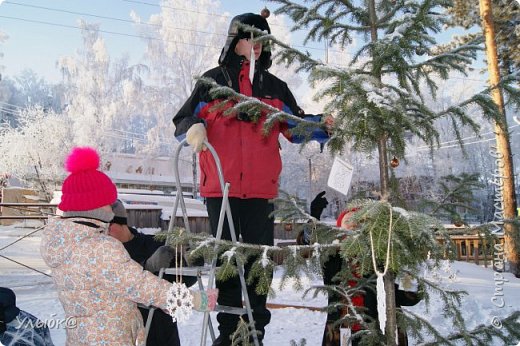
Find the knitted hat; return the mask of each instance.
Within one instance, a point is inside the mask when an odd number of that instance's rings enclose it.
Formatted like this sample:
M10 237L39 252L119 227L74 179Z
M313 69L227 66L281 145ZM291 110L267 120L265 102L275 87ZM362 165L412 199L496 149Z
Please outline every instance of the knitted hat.
M63 181L61 201L58 208L64 212L63 216L84 216L89 217L92 210L96 213L92 217L108 222L112 219L112 215L107 221L105 216L100 217L100 213L96 209L110 205L117 199L117 192L116 187L107 175L98 170L100 161L99 156L95 149L88 147L75 147L66 159L65 168L71 174Z
M126 225L127 223L127 212L121 200L117 199L112 205L112 209L114 214L114 218L112 219L111 223L116 223L122 225Z
M15 319L15 317L20 313L20 309L16 307L16 295L10 288L0 287L0 308L4 311L3 322L8 323Z
M355 212L359 210L359 208L357 207L352 207L354 208L347 209L341 212L338 217L337 219L336 226L341 228L343 219L344 218L346 214Z
M228 36L219 58L219 65L226 65L229 61L231 55L234 51L236 45L239 39L247 38L250 37L250 32L244 31L244 25L252 26L269 34L272 34L266 18L270 15L264 10L261 15L250 13L246 13L236 16L231 20L228 32ZM258 65L267 70L272 64L270 46L268 42L264 42L263 45L262 52L258 60Z

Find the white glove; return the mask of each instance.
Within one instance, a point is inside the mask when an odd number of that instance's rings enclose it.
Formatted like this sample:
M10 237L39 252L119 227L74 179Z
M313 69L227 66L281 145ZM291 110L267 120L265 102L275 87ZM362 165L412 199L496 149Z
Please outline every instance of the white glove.
M207 133L204 124L200 123L196 123L189 128L186 134L186 138L187 142L193 149L193 151L198 153L202 151L207 149L203 143L207 138Z

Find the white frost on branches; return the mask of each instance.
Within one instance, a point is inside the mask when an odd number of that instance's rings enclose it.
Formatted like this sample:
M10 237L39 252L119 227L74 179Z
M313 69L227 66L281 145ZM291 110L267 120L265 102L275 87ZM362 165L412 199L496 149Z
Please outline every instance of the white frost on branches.
M20 127L4 127L0 134L0 152L2 152L2 159L0 163L0 171L7 172L21 180L45 193L51 193L54 188L53 183L64 176L63 163L64 157L72 145L71 130L71 123L65 116L51 112L46 112L40 107L26 109L21 112L19 119Z
M135 11L130 14L140 35L147 38L144 62L148 65L150 73L147 80L150 85L146 91L142 110L150 119L150 128L147 145L142 150L155 155L166 145L169 151L173 151L174 135L175 128L172 124L171 119L184 103L191 93L195 86L196 78L210 68L216 66L221 48L224 44L227 33L227 19L222 16L212 16L204 13L200 13L200 9L209 9L213 12L217 12L220 5L218 1L210 0L185 1L181 0L162 0L160 4L160 12L152 15L147 19L142 19ZM178 8L186 9L182 11L175 10Z
M139 66L129 66L126 59L111 61L104 40L99 35L99 26L80 22L82 30L83 46L75 56L63 57L57 62L66 79L66 89L67 107L65 111L72 124L73 142L77 145L89 145L96 146L102 152L118 150L125 144L120 131L131 132L133 120L139 119L141 106L141 98L137 97L142 84L141 75L143 69Z
M262 246L263 249L261 257L260 262L263 268L267 268L271 261L269 257L269 247L267 246Z
M393 206L395 207L392 207L393 212L395 212L399 214L406 219L409 219L410 217L410 215L408 211L402 208Z
M378 88L370 86L368 83L365 83L366 89L366 93L368 101L374 104L376 107L389 110L393 110L396 102L399 98L399 96L396 92L389 88L384 86Z
M236 247L232 247L231 249L224 252L221 256L221 257L223 260L226 259L228 263L235 257L237 248Z
M383 38L382 36L382 40L386 40L391 41L395 39L396 40L400 40L406 33L410 27L414 24L414 20L415 16L409 13L406 13L399 17L394 20L399 23L395 28L392 33L386 34Z

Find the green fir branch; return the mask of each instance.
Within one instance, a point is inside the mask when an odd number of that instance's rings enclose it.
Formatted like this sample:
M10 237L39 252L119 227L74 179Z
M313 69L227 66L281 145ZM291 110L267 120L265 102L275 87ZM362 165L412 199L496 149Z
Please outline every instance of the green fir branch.
M473 199L473 191L483 187L483 184L480 180L480 175L476 173L473 174L463 173L459 175L449 175L441 177L434 198L430 199L423 199L420 204L420 208L431 215L441 217L448 215L454 220L462 220L457 210L459 208L472 209L470 204Z
M231 336L231 346L250 346L254 345L252 338L253 323L248 323L241 315L240 317L237 328Z
M227 107L231 101L231 106L223 114L226 116L236 116L236 114L243 112L251 116L253 122L257 122L263 112L267 115L262 129L264 134L268 135L272 127L277 122L287 120L293 121L298 125L289 131L294 135L301 135L304 139L304 143L310 141L313 129L325 127L322 123L318 123L306 120L298 116L285 112L265 103L254 97L245 96L229 87L220 85L214 80L210 78L206 78L202 77L197 80L209 89L210 96L214 99L223 99L223 101L217 103L214 107L220 108Z

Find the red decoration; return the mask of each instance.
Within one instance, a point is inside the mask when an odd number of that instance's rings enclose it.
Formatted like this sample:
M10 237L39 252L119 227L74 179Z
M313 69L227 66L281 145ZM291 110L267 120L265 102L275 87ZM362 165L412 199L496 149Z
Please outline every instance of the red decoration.
M393 168L395 168L399 166L399 159L398 161L397 157L394 156L390 162L390 166Z
M261 15L262 17L267 19L270 15L270 13L269 8L268 10L266 6L261 12Z

